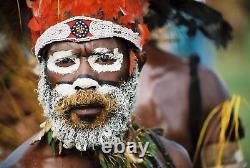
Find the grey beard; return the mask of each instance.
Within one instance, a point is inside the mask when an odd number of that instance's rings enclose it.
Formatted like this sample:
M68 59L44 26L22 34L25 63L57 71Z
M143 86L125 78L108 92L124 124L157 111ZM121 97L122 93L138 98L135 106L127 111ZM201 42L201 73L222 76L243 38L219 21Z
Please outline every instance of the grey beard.
M139 73L137 68L130 79L122 84L109 94L114 98L118 105L118 109L112 117L108 119L107 123L97 128L87 129L81 129L69 124L63 117L59 116L55 109L55 107L58 102L62 97L53 89L49 85L46 79L45 68L45 63L41 63L41 70L40 79L38 85L38 99L44 110L44 114L52 126L53 136L63 143L64 148L69 148L76 147L80 151L85 151L90 148L94 148L95 146L99 146L105 143L113 144L121 142L125 133L128 129L129 124L131 120L132 112L134 111L134 107L136 98L136 89L138 81L138 77Z

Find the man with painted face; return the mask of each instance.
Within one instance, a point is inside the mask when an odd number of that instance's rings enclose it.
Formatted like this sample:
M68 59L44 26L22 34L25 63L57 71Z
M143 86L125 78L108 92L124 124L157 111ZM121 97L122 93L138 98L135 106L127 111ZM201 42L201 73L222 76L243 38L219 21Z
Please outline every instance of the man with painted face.
M47 120L40 126L44 129L22 145L3 162L2 167L105 167L190 167L190 161L185 150L175 143L159 137L154 131L142 129L134 123L132 118L138 75L143 62L141 50L148 35L147 28L143 23L144 10L147 5L146 1L138 0L113 1L109 0L101 1L97 0L79 1L75 0L70 2L66 0L54 1L45 0L41 1L37 0L28 2L32 8L34 16L29 23L35 45L34 50L40 65L40 79L38 85L38 98L44 110L44 114Z

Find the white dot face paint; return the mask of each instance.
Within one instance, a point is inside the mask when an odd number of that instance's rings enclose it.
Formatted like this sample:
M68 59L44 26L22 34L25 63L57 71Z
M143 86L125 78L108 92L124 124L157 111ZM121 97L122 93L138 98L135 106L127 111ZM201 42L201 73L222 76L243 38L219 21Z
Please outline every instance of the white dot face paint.
M113 49L113 51L108 50L110 49L104 48L97 48L95 49L94 50L94 54L88 57L88 61L93 70L97 71L98 73L103 72L115 72L120 70L122 65L123 59L123 54L119 52L118 48Z
M55 52L51 55L49 55L49 57L47 65L48 70L56 73L64 75L65 74L69 74L75 72L79 68L80 64L80 58L71 50L67 50L69 51L61 51Z
M92 79L88 78L79 78L72 84L58 84L55 86L55 90L59 95L63 97L70 96L76 93L77 92L76 87L78 87L82 89L87 89L91 87L95 87L96 90L97 88L97 90L102 87L98 84L98 82ZM107 93L107 92L108 91L104 92Z
M96 89L100 87L100 86L97 81L94 80L89 78L78 78L75 82L74 80L73 86L74 88L78 87L82 89L88 89L92 87L94 87Z
M76 87L79 87L83 89L86 89L90 87L95 87L97 92L101 94L109 94L113 92L117 87L109 85L102 85L102 86L98 84L98 82L92 79L86 78L79 78L72 84L58 84L55 86L55 90L61 97L65 97L70 96L76 93L77 92Z
M95 90L101 94L108 94L112 93L116 88L117 90L117 87L109 85L103 85L100 87L96 89L98 90Z
M72 84L58 84L57 86L56 84L55 90L58 94L59 92L59 95L63 97L70 96L76 93L76 91L73 86Z

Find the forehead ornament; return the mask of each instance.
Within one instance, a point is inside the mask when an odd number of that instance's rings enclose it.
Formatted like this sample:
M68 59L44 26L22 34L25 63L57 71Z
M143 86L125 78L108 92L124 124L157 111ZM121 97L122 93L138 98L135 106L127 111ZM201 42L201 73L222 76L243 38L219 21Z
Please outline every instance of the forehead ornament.
M86 23L82 20L76 20L75 24L71 27L71 32L78 38L82 38L86 37L87 33L88 35L89 29L88 25L86 25Z

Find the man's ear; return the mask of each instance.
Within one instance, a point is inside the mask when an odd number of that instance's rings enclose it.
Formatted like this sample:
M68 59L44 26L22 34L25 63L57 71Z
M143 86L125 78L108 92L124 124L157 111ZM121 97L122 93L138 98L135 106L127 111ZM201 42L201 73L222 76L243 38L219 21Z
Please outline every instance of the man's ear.
M129 65L129 72L130 76L132 75L136 67L137 64L138 66L139 73L141 71L143 66L146 61L146 55L144 51L141 52L137 51L130 50L129 59L130 64Z
M131 76L133 73L135 69L136 65L137 59L136 55L133 50L130 50L129 57L129 75Z

